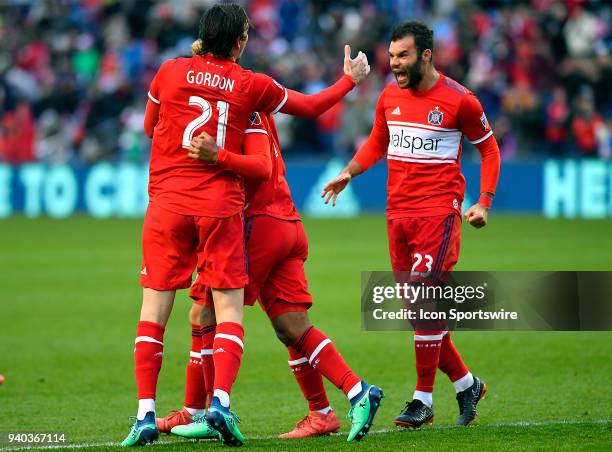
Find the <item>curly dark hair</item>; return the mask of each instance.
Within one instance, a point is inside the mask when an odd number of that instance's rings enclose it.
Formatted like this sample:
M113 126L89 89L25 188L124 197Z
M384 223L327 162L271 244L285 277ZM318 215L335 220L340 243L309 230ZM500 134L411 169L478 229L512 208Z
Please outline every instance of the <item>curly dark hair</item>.
M248 28L250 24L247 14L243 7L237 4L229 3L215 5L205 13L200 22L199 39L201 43L198 54L212 53L215 57L229 59L231 56L232 49L238 39L244 40L247 36Z
M402 39L407 36L413 36L415 44L419 54L429 48L433 54L434 46L434 33L425 23L414 20L409 20L398 24L391 30L391 41L396 41Z

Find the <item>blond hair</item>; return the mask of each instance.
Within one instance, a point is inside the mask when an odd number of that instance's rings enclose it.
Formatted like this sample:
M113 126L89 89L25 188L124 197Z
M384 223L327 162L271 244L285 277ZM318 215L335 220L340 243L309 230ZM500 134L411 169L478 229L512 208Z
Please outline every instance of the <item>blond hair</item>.
M192 55L201 55L202 53L202 42L200 39L196 39L191 45Z

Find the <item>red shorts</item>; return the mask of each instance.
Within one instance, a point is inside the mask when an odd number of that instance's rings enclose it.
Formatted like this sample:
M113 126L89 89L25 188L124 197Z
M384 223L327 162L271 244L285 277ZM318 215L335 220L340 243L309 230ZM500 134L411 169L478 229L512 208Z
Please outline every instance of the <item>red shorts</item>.
M245 235L248 277L250 281L245 288L245 304L252 305L258 300L262 308L271 319L287 312L306 312L312 304L312 298L309 292L303 264L308 257L308 244L306 235L301 221L291 221L279 219L265 215L256 215L245 220ZM210 293L198 277L191 288L190 295L198 305L213 305Z
M389 248L393 272L406 271L424 273L450 272L456 264L459 256L461 237L461 216L454 214L426 217L407 217L388 220L388 232Z
M164 209L150 202L144 220L142 239L143 259L140 280L141 286L158 290L176 290L190 287L195 267L202 281L210 287L219 288L243 288L247 281L245 266L242 221L242 217L240 213L227 218L200 217L177 214Z

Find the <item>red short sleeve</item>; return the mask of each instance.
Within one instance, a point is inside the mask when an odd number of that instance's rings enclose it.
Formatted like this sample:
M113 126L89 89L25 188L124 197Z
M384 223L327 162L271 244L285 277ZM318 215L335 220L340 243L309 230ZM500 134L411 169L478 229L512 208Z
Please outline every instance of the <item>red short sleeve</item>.
M151 82L148 93L148 98L153 102L159 105L161 103L160 98L160 87L162 84L161 79L163 78L164 74L168 69L168 67L173 60L167 60L161 65Z
M252 110L275 114L281 109L287 100L288 94L286 88L267 75L258 73L253 75L253 88L252 92L254 97L254 102Z
M460 106L458 113L458 118L460 129L467 137L472 144L477 144L483 142L493 134L492 130L481 105L476 96L470 93L464 97Z

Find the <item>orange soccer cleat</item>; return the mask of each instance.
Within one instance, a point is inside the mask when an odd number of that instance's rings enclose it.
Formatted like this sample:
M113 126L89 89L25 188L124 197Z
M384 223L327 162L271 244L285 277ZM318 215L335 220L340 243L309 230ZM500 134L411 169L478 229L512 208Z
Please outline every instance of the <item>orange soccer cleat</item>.
M185 409L180 410L174 410L169 413L163 418L156 418L156 426L159 432L170 433L171 429L176 426L189 424L193 422L192 415Z
M312 412L297 423L296 427L290 432L279 435L279 438L287 439L296 438L302 438L314 436L326 435L337 432L340 428L340 424L333 410L325 414L317 412Z

